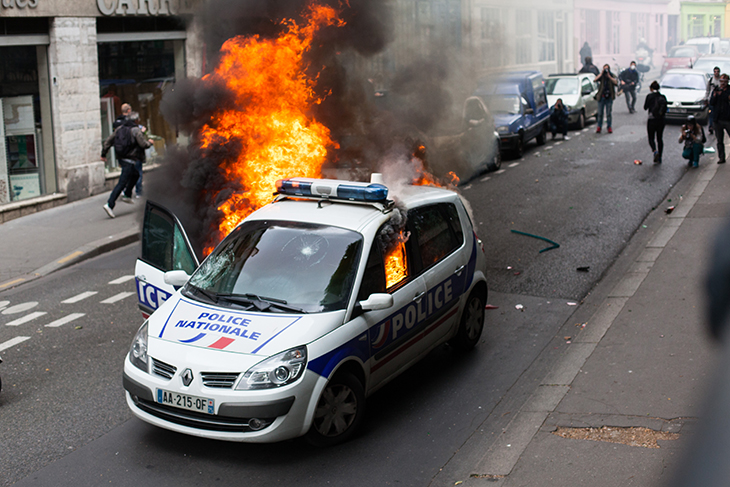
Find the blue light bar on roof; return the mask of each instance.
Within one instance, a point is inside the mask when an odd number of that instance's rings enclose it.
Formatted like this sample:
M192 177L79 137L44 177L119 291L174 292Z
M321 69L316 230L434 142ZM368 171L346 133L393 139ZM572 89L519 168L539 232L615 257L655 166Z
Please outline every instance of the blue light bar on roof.
M301 178L290 178L276 181L277 193L292 196L317 196L327 198L343 199L352 201L375 202L381 202L386 200L388 195L388 188L382 184L372 183L364 183L325 179Z

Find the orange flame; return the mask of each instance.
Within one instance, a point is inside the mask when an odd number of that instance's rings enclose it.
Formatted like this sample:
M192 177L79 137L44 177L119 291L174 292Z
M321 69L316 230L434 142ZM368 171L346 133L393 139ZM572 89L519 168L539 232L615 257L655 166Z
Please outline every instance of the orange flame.
M288 30L276 39L262 39L258 36L231 38L223 44L221 62L212 74L204 76L221 79L235 95L237 105L246 108L225 110L216 115L214 121L201 129L201 147L205 149L234 139L241 142L242 148L237 159L225 162L222 166L228 181L238 181L245 190L231 196L217 208L225 215L218 227L218 235L211 237L216 244L249 214L272 200L276 180L289 177L319 177L329 148L336 148L337 144L331 140L329 129L309 116L308 111L314 104L322 102L314 94L315 80L306 77L303 55L310 47L315 34L321 27L345 25L332 7L312 5L305 18L307 24L301 27L292 20L282 22ZM206 255L212 250L212 246L205 249Z
M405 245L403 241L397 245L386 255L385 260L386 289L389 289L406 278L408 274L406 258Z

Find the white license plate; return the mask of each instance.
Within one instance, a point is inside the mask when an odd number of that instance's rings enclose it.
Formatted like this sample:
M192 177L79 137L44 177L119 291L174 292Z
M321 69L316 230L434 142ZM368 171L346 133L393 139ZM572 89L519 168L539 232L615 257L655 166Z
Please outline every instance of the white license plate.
M687 109L681 108L673 108L668 110L671 112L674 113L687 113Z
M214 399L205 398L156 389L156 402L162 404L184 409L209 414L214 414Z

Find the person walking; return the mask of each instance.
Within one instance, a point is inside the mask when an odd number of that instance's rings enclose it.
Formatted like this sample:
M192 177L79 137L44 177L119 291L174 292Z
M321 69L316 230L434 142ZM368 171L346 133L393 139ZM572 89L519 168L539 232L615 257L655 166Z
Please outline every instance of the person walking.
M621 89L625 95L627 107L631 114L635 113L636 95L636 88L639 81L639 74L636 69L636 61L631 61L629 68L621 72L619 78L621 82Z
M710 100L710 105L713 112L714 129L717 140L718 165L726 162L726 158L724 142L724 133L727 132L730 137L730 89L728 89L728 81L730 77L724 73L720 75L718 87L714 88Z
M567 136L569 112L563 103L562 99L558 98L550 111L549 125L552 133L552 139L555 139L557 133L560 132L563 136L564 141Z
M720 85L720 68L716 66L713 69L713 76L708 80L705 99L709 102L710 98L715 88L718 88ZM714 130L713 126L714 118L714 112L711 106L708 115L708 119L709 133L713 134Z
M688 165L697 169L700 156L703 152L705 140L704 130L696 121L695 116L691 115L687 119L687 123L682 126L682 130L679 138L679 142L684 144L684 148L682 157L688 160Z
M590 46L586 40L581 48L579 52L580 58L583 63L584 67L587 63L588 64L586 59L591 58L592 61L592 50Z
M597 76L598 75L600 74L600 70L594 65L592 61L592 57L588 56L584 58L585 60L584 64L579 73L591 73Z
M604 64L602 72L595 77L594 82L599 82L599 88L595 98L598 102L597 126L596 133L600 133L602 128L604 113L606 114L607 132L612 134L612 105L616 95L615 88L618 82L615 76L611 73L609 64Z
M144 150L152 145L152 139L146 140L138 125L138 115L133 111L116 130L104 141L101 157L106 162L106 154L113 145L120 166L122 170L119 180L111 193L107 202L103 206L104 210L111 219L115 217L113 210L118 197L124 192L121 200L126 203L133 204L132 191L137 181L139 174L135 166L136 162L143 160Z
M651 92L647 95L644 105L644 110L648 110L647 129L649 143L654 155L654 164L661 164L663 151L663 134L665 126L665 117L667 109L667 101L665 96L660 93L660 85L656 80L651 83L650 88Z

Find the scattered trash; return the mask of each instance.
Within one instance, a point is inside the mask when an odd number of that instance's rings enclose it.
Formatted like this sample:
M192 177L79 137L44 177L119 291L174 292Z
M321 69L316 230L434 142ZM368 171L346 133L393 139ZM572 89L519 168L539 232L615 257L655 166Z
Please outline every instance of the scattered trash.
M587 322L585 323L576 323L574 326L582 328L585 328L587 324Z
M665 213L668 214L672 213L672 212L675 208L675 206L671 206L667 208L666 207Z
M553 245L550 247L545 248L539 251L539 253L540 253L557 248L559 248L559 244L555 242L544 237L539 236L519 231L512 229L511 232L527 236L545 241Z
M511 270L512 268L512 266L507 266L507 270Z
M75 326L75 329L78 330L82 329L84 327L82 326Z
M496 306L487 304L485 307L485 309L497 309L500 307Z
M716 153L716 149L711 146L708 146L703 149L703 153L707 153L712 154Z
M642 163L642 161L637 159L635 161L634 159L634 164L637 165L641 165Z
M573 302L567 302L567 305L570 306L575 306L579 303Z
M582 267L578 267L576 270L580 272L589 272L590 266L580 266Z
M569 340L573 337L569 336L564 336L564 338L563 336L564 340Z
M518 304L514 307L518 310L522 311L524 308L525 307L521 304Z
M513 273L516 277L517 276L521 274L521 272L517 271Z

